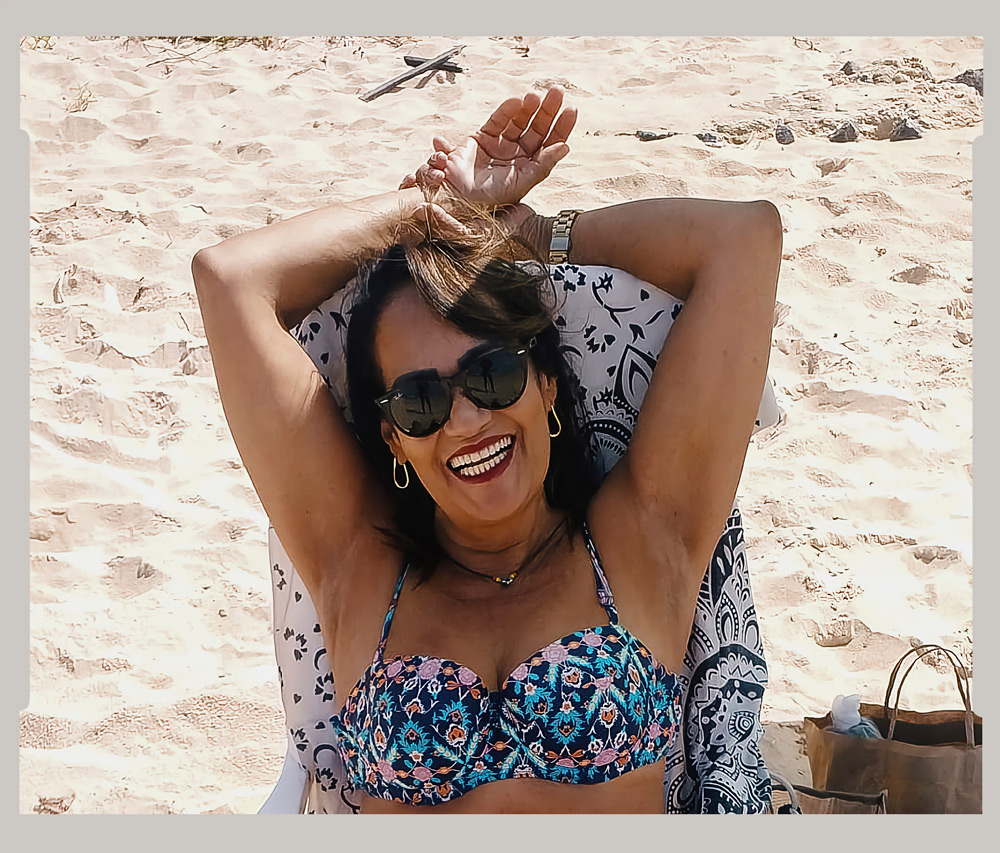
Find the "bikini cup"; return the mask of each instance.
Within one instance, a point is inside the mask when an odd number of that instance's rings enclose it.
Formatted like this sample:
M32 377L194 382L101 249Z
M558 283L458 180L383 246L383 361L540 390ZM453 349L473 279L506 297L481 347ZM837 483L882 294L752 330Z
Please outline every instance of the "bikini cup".
M479 674L457 662L432 656L408 655L383 660L384 647L406 569L401 573L372 664L350 692L341 715L331 718L352 783L370 795L413 804L430 805L450 800L483 783L506 778L530 777L583 784L602 782L662 758L677 733L681 713L679 683L618 620L611 592L586 527L584 536L594 565L598 596L609 617L609 624L584 629L553 641L518 665L495 691L489 691Z

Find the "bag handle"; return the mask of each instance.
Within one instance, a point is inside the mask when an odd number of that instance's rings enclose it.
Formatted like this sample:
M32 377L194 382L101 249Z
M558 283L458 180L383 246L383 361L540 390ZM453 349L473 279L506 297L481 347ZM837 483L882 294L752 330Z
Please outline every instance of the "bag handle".
M898 708L903 685L910 672L921 659L935 651L943 652L952 665L955 675L959 693L965 709L964 717L966 739L968 746L974 746L974 730L967 671L955 652L936 644L922 644L906 651L896 663L890 675L883 706L884 716L889 719L888 739L892 740L898 715ZM899 680L894 704L891 714L889 710L889 702L896 677L903 663L911 655L916 655Z
M801 814L801 808L798 799L798 795L793 785L780 775L769 770L769 774L773 785L776 781L786 791L789 797L791 812L795 814Z

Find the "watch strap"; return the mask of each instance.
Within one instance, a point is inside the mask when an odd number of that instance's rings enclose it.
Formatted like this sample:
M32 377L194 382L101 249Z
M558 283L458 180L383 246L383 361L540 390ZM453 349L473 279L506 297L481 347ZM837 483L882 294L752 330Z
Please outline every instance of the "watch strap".
M550 245L549 264L559 264L566 263L569 255L572 226L576 218L582 211L578 210L562 210L556 217L553 223Z

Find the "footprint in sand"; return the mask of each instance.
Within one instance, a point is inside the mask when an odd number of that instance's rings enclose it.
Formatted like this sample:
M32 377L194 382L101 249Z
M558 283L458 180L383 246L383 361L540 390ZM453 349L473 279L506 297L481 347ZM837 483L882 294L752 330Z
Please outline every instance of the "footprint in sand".
M921 285L933 280L944 279L950 279L950 274L930 263L918 263L913 266L897 272L890 276L891 281Z
M895 420L907 415L911 404L907 400L885 394L875 394L854 388L848 388L841 390L830 388L824 381L815 381L804 386L804 397L809 399L819 410L831 409L863 412Z
M910 550L913 560L907 560L906 567L916 578L928 578L933 579L939 577L941 572L945 570L952 576L963 571L971 577L971 568L958 551L939 545L916 545Z
M848 645L854 640L856 632L855 620L847 617L839 617L816 626L813 632L813 638L816 644L822 647L840 647Z
M913 313L911 305L890 292L876 288L870 288L865 291L862 302L870 309L878 313L891 312L909 314Z
M163 574L141 558L136 556L132 557L117 556L107 564L110 570L108 577L112 590L120 597L128 599L138 596L160 585L164 579Z
M967 297L955 297L946 307L947 313L961 320L973 318L973 307L971 299Z
M32 807L33 812L40 814L63 814L69 811L75 799L75 794L52 797L38 796L38 803Z
M141 108L141 101L133 101L125 113L111 120L111 124L132 135L139 137L151 137L159 132L162 127L162 120L160 116L146 108Z
M627 198L662 196L665 197L686 196L690 194L687 184L681 179L664 177L659 175L647 173L632 173L632 174L600 179L594 182L594 187L599 190L613 192Z
M219 152L222 157L233 163L240 163L255 162L272 158L273 154L271 150L259 142L247 142L224 148Z
M751 177L759 179L762 177L762 171L753 166L732 160L714 161L707 171L709 176L719 178L746 177Z
M907 213L907 209L896 201L888 194L879 190L866 190L850 194L844 201L855 210L868 211L876 211L881 214L888 214L903 215Z
M851 162L851 158L839 158L837 159L829 158L818 160L815 164L820 171L822 178L830 174L841 171Z
M107 126L99 120L79 115L69 115L55 129L56 138L66 142L81 143L91 142L107 130Z
M849 207L847 205L841 202L833 200L823 196L815 197L815 200L835 216L839 216L849 211Z

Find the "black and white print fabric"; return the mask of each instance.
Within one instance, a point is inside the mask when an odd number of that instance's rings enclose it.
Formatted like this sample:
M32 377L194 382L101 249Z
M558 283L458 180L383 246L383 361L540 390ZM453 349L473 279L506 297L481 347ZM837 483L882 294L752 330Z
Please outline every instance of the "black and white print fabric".
M741 516L734 506L700 588L693 628L679 678L685 694L682 733L667 758L664 781L666 813L757 813L766 811L770 801L770 777L759 752L761 706L768 675L749 580ZM581 381L580 391L589 439L605 472L619 460L627 447L660 350L684 303L624 272L610 268L561 265L550 270L558 292L557 319L566 352ZM314 606L272 529L269 536L274 598L274 636L281 692L289 735L289 756L281 780L262 811L358 812L361 795L349 786L328 721L336 711L334 685ZM307 316L294 332L348 418L343 344L354 290L350 285ZM775 425L781 416L768 380L757 418L757 430Z

